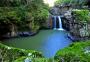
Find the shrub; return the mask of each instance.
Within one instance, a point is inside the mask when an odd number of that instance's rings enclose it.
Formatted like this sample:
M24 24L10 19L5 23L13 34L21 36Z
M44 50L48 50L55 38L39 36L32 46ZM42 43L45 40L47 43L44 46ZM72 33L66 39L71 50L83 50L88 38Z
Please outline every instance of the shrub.
M73 10L72 12L74 16L76 21L87 22L90 20L89 14L89 10Z
M90 62L90 53L85 54L85 50L84 52L85 47L90 46L90 42L88 41L86 42L77 42L72 44L68 47L64 49L60 50L56 53L55 58L56 60L62 62L62 61L67 62Z
M42 54L36 51L31 50L27 50L16 48L11 47L4 45L0 43L0 59L1 57L2 61L7 62L12 62L17 59L24 56L26 57L30 54L32 54L28 57L30 57L36 58L43 57Z

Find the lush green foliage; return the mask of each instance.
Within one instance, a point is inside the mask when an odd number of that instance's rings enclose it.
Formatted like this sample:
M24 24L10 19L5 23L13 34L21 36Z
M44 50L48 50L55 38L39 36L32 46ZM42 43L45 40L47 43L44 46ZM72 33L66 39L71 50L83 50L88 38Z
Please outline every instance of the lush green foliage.
M72 44L68 47L66 47L66 48L59 51L57 53L55 57L56 60L62 62L62 61L69 62L90 62L90 53L88 52L87 54L85 50L86 47L90 47L90 41L85 41L87 42L77 42Z
M12 29L11 25L12 26L16 26L17 27L17 31L23 31L28 30L29 31L36 32L39 28L43 26L43 23L46 23L46 21L48 17L48 11L49 7L43 3L43 0L5 0L7 1L3 0L2 1L0 0L0 26L4 27L2 28L0 28L0 30L2 30L0 34L0 36L7 33L10 32L12 32L11 28ZM4 32L2 31L6 30L5 29L7 30ZM2 35L2 32L4 33Z
M11 32L12 26L13 25L18 25L22 24L22 21L21 20L25 17L19 16L20 12L19 14L18 10L15 10L18 8L12 8L4 7L0 7L0 28L1 32L0 30L0 36L5 34L9 32Z
M0 43L0 59L2 59L2 61L7 62L12 62L17 59L24 56L24 57L28 57L39 58L43 57L42 54L36 51L31 50L27 50L15 48L4 45ZM28 54L31 54L29 57Z
M61 4L74 4L72 3L77 4L86 4L84 3L88 0L57 0L56 3Z
M0 7L14 7L27 4L27 2L32 1L30 0L0 0Z
M70 0L57 0L56 3L57 4L66 4L67 3L68 4L72 1Z
M53 62L51 61L57 62L52 58L44 58L40 52L35 51L31 50L27 50L23 49L15 48L4 45L0 43L0 59L2 59L2 61L7 62L24 62L25 59L28 58L34 62ZM31 56L28 56L29 55Z
M90 20L89 14L89 10L73 10L73 12L72 12L76 20L79 21L86 22Z
M42 2L44 1L40 0L36 1L37 0L33 0L31 4L30 3L28 7L27 5L28 9L27 7L29 13L29 17L31 17L32 23L31 22L32 26L33 27L31 27L33 31L35 28L38 29L44 25L42 24L47 22L46 21L48 17L49 12L48 11L49 7ZM38 4L37 5L37 3L38 3Z
M90 49L90 41L85 41L87 42L76 42L70 45L70 46L63 49L57 52L57 53L54 58L56 59L50 58L46 59L48 58L43 58L42 54L38 52L30 50L27 50L15 48L6 46L7 45L0 44L0 58L4 59L3 60L3 61L12 62L12 61L17 62L21 62L25 60L27 58L31 59L33 62L38 62L36 61L41 62L53 62L51 61L58 62L63 62L61 61L68 62L90 62L90 52L86 52L86 50L89 46ZM29 53L33 55L28 56Z
M10 23L18 23L16 22L20 21L20 16L18 16L18 12L15 10L13 9L15 8L9 8L7 7L3 8L5 7L0 7L0 24L1 22ZM16 7L15 9L17 9Z
M75 8L78 8L79 6L79 8L86 4L87 0L57 0L56 3L56 5L64 5L62 4L66 5L70 5Z
M58 62L50 58L36 58L26 57L22 57L18 59L13 62L23 62L26 58L30 58L28 59L31 60L33 62L54 62L52 61L56 62Z

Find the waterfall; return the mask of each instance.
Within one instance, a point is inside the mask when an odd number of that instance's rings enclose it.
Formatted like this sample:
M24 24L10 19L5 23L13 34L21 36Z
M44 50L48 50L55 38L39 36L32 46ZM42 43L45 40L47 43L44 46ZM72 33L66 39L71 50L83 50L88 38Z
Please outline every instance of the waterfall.
M59 23L59 29L57 30L63 30L62 25L61 17L59 16L58 15Z
M61 18L60 16L54 16L54 21L53 19L54 23L54 30L63 30ZM57 19L58 17L58 22L59 28L57 28Z
M56 16L54 16L54 30L56 30Z

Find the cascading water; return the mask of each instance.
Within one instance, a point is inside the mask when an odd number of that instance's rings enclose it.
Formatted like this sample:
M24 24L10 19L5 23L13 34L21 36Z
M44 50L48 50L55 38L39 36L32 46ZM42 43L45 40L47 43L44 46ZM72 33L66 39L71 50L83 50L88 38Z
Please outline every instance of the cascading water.
M54 16L54 30L58 29L56 27L56 16Z
M54 16L54 30L63 30L61 18L60 16ZM58 26L59 24L59 28L57 28L57 17L58 19L58 24L59 22Z
M58 15L59 23L59 29L57 30L63 30L62 25L61 17L59 16Z

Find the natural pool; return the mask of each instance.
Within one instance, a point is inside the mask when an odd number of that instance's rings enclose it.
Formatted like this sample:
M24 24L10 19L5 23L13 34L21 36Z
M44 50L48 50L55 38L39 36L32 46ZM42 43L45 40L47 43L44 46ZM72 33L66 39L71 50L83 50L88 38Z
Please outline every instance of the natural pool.
M72 42L69 38L68 40L67 33L66 31L54 30L41 30L37 35L28 37L14 38L3 41L3 44L5 44L9 46L20 48L25 49L36 50L42 52L42 53L45 57L49 58L54 56L58 50L68 46L68 45L72 43Z

